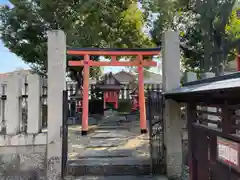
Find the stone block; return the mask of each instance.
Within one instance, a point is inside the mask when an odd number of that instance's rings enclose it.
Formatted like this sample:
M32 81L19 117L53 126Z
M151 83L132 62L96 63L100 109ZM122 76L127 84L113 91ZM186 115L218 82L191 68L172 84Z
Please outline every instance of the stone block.
M8 178L12 177L12 179L18 178L18 180L21 179L27 179L35 177L35 179L40 177L41 176L43 180L45 176L46 164L46 146L21 146L15 147L17 146L14 146L10 147L1 147L0 149L0 179L2 178L1 177Z

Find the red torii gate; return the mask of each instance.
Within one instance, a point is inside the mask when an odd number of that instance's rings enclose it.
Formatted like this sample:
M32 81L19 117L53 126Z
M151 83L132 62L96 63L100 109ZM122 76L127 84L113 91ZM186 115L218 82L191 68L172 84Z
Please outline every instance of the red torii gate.
M72 60L68 61L68 66L76 66L74 67L82 66L84 67L83 72L84 70L83 81L83 95L82 118L82 135L87 135L88 129L88 100L89 78L89 67L92 66L137 66L138 68L139 99L140 119L140 125L141 133L147 133L146 110L145 106L144 85L144 74L143 67L157 66L156 62L152 61L152 56L159 55L160 51L160 48L133 49L117 49L105 48L107 49L99 48L67 48L67 55L78 56L84 56L84 60ZM93 56L110 56L112 61L94 61L90 59L91 54ZM136 57L128 61L121 62L116 59L120 56ZM151 57L151 59L144 59L144 57Z

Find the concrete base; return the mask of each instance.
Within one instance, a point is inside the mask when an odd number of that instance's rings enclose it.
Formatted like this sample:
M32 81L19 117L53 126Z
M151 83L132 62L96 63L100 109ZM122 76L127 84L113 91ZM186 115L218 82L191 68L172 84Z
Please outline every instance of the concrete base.
M81 131L81 135L83 136L87 136L88 132L89 131Z
M141 134L146 134L147 133L147 129L141 129Z

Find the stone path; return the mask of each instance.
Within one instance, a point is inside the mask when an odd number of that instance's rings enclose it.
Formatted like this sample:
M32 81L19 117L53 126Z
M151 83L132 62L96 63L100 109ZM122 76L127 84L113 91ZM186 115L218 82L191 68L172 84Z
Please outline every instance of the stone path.
M108 118L99 125L94 132L85 137L81 136L79 132L77 132L77 126L74 130L69 130L69 160L77 160L85 158L85 159L89 158L100 157L104 158L115 157L145 157L145 159L149 159L149 139L147 134L143 135L139 133L139 121L129 122L120 122L116 120L116 116Z
M139 120L126 121L125 116L109 115L99 124L94 131L87 136L81 136L77 129L73 130L69 130L69 163L68 173L74 176L72 180L121 180L119 179L132 180L138 179L142 180L147 179L162 180L166 180L166 178L159 176L148 176L151 172L151 167L149 149L149 138L148 134L140 135Z

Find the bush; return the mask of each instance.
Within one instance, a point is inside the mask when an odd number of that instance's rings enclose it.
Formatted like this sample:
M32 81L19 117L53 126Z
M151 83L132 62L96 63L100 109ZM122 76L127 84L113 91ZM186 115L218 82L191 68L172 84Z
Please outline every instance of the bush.
M131 112L132 110L132 104L131 100L121 100L120 102L119 100L118 108L119 106L118 111L121 112Z

